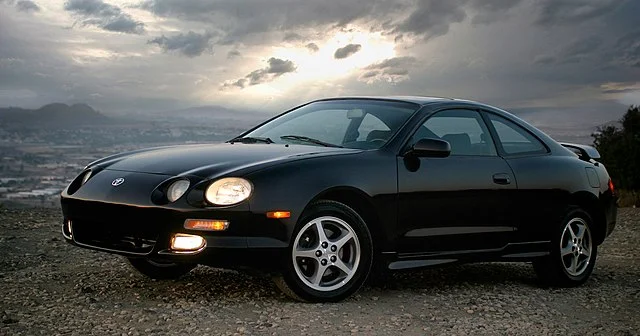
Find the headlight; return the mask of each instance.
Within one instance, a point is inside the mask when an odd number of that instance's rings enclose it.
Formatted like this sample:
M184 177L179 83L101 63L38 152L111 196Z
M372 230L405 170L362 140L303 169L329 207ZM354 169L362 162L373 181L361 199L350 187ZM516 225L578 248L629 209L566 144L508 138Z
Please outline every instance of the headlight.
M174 202L184 195L185 193L188 189L190 185L189 181L185 179L181 179L174 182L168 187L167 192L167 198L170 202Z
M206 189L205 196L206 200L211 203L217 205L230 205L235 204L247 199L251 195L252 187L250 182L241 178L224 178L214 182Z
M90 170L88 170L84 175L82 178L81 183L81 185L84 185L88 180L91 176L92 175L92 171Z

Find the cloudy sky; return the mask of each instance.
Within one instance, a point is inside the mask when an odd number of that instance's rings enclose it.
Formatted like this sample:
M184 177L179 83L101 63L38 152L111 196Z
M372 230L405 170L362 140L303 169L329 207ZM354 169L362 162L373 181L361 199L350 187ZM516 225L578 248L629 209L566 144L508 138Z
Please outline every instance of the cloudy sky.
M0 0L0 106L36 107L49 102L85 102L107 113L166 110L203 105L214 105L274 112L311 99L330 96L418 94L475 99L529 115L532 122L551 126L564 123L595 124L619 118L628 104L640 104L640 0L60 0Z

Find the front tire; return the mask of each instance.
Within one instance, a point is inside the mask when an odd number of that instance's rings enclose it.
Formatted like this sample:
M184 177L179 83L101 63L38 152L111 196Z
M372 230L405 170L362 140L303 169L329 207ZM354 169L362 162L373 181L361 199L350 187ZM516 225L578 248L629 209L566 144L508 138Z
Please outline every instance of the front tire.
M136 270L149 278L161 280L172 279L176 279L190 272L197 265L193 264L187 264L166 262L143 258L128 258L131 265Z
M593 270L597 256L597 246L594 242L593 233L593 222L588 213L578 208L571 208L561 223L554 231L551 243L550 256L534 261L533 267L543 284L547 286L566 287L576 287L586 282Z
M366 280L371 268L373 251L372 239L368 228L362 218L352 209L346 205L335 201L318 201L310 206L302 215L296 226L281 275L274 278L276 285L287 295L297 300L313 302L335 302L345 299L357 291Z

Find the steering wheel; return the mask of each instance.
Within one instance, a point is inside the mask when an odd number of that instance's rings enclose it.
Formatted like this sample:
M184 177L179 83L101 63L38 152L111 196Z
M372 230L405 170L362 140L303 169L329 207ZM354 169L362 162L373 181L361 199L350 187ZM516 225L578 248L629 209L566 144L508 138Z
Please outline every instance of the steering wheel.
M387 141L387 139L377 138L373 138L375 139L368 140L367 142L372 144L373 145L377 145L376 148L378 148L384 145Z

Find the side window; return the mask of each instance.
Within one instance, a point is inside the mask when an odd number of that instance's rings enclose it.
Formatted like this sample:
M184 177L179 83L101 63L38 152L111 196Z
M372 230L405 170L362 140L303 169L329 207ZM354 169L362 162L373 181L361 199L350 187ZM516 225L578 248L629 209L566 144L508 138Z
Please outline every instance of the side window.
M488 116L498 136L501 145L505 153L514 155L519 154L541 154L547 152L547 148L536 138L526 130L512 122L502 117L489 113Z
M438 112L425 121L412 138L412 144L422 138L438 138L449 142L451 149L451 155L497 156L496 150L489 132L479 112L468 110L447 110Z
M358 135L357 141L371 141L376 139L387 140L391 137L392 133L389 127L385 124L378 118L371 114L367 114L363 119L358 128Z

